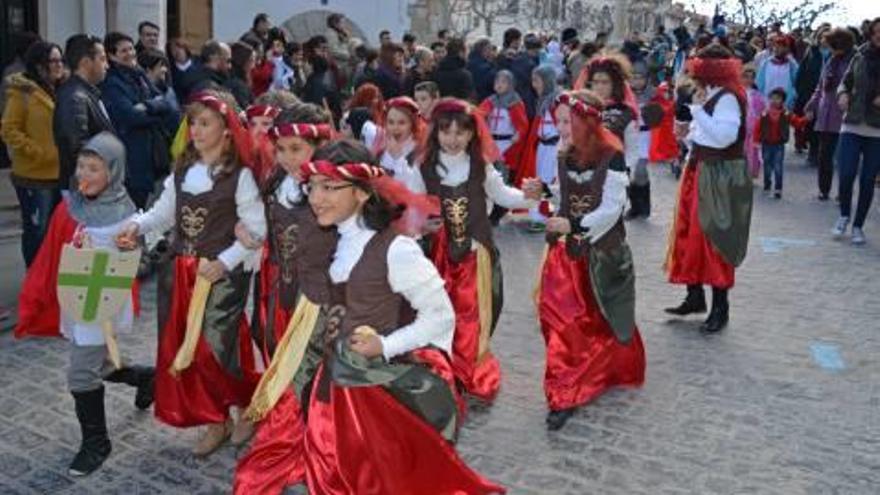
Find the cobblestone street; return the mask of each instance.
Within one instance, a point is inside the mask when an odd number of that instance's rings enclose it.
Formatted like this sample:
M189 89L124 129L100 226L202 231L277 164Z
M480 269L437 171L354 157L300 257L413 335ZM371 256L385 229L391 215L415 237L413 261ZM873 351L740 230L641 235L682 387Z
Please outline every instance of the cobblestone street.
M699 319L669 320L661 309L679 303L685 288L668 285L661 270L676 184L666 167L653 169L654 209L650 220L627 223L637 269L637 315L648 358L647 380L642 389L614 391L583 407L561 432L547 433L544 423L543 344L531 298L543 238L507 223L496 231L504 265L506 304L493 344L504 373L501 395L490 409L473 408L460 439L459 452L484 475L509 487L512 495L547 494L875 494L880 492L880 217L876 202L865 229L869 244L859 248L830 238L829 231L838 214L834 202L816 201L815 172L789 149L784 199L765 198L757 187L749 253L731 293L731 322L726 331L709 337L698 332ZM196 430L175 430L134 409L131 388L108 384L107 407L113 453L101 470L84 480L67 477L67 466L78 446L79 433L66 383L67 345L62 341L15 341L9 331L1 332L0 345L0 494L228 494L237 452L228 446L206 460L195 460L189 453ZM147 300L136 334L121 343L138 362L153 360L156 338L153 301ZM0 240L0 267L21 265L17 241ZM4 271L5 304L13 304L16 272Z

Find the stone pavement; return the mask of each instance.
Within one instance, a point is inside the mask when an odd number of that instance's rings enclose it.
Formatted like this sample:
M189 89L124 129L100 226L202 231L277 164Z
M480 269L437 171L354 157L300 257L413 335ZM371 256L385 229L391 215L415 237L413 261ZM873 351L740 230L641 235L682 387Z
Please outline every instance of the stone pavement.
M542 390L543 346L530 298L542 239L505 224L497 232L504 262L507 302L493 345L505 371L502 392L493 408L472 410L458 448L469 462L487 476L508 486L511 494L872 494L880 493L880 259L880 214L875 207L866 229L870 244L860 248L830 240L827 233L837 215L834 204L815 201L814 170L801 166L801 156L788 159L785 198L779 201L757 195L749 254L731 294L732 321L724 333L706 337L697 331L699 319L667 320L661 308L679 303L683 289L666 285L661 269L675 183L666 169L654 169L655 215L648 221L628 224L638 275L638 319L648 356L647 381L642 389L613 391L581 410L560 433L548 433L544 427L545 406ZM204 462L187 454L196 434L159 425L149 414L134 411L130 390L109 384L107 404L114 451L104 468L87 479L75 481L64 474L79 437L69 396L65 391L66 346L63 342L15 341L6 332L0 340L0 493L126 494L145 493L228 493L236 452L226 447ZM127 341L144 361L154 355L155 326L152 320L143 322ZM9 260L18 260L16 251L2 255Z

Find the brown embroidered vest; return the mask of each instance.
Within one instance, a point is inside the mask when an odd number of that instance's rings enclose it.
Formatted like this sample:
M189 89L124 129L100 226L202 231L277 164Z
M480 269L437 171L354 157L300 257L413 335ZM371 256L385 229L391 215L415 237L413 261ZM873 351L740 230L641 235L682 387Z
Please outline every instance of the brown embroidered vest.
M727 147L722 149L712 148L694 143L692 154L694 158L701 161L708 160L732 160L744 158L744 147L746 132L746 104L738 99L734 93L726 89L722 89L706 101L703 107L704 111L709 115L713 115L715 107L722 96L726 94L731 94L736 98L740 111L740 124L736 141Z
M234 172L215 178L212 190L196 195L183 191L182 186L186 171L175 174L174 183L176 198L174 252L180 255L204 257L212 260L236 241L234 229L238 219L235 197L241 170L240 168Z
M279 302L284 309L292 308L300 291L313 303L324 304L329 302L329 290L330 282L328 272L337 239L336 229L319 226L311 209L307 202L303 201L288 208L279 202L275 194L269 194L266 200L266 215L268 223L269 257L279 267Z
M598 208L601 202L605 182L611 161L616 159L621 160L620 153L606 157L597 164L584 166L574 164L568 155L561 154L559 160L558 178L560 186L560 208L556 216L568 218L572 226L572 232L565 237L567 253L572 257L582 257L588 255L591 245L586 233L580 231L580 222L583 217ZM617 223L591 247L601 249L616 247L625 239L625 230L622 219L618 219ZM547 241L551 244L558 241L560 234L547 234Z
M455 262L459 262L471 252L472 240L476 240L485 246L490 253L494 252L494 243L492 235L492 230L487 210L487 199L483 180L477 181L471 179L455 187L447 186L442 184L435 166L428 170L422 169L427 192L440 198L442 215L447 234L449 258Z
M388 281L388 251L397 234L389 228L374 235L366 245L361 257L352 269L347 282L333 285L331 289L332 306L329 312L325 330L329 338L348 338L359 326L369 326L381 335L388 335L403 326L414 321L415 314L409 304L400 294L394 293Z

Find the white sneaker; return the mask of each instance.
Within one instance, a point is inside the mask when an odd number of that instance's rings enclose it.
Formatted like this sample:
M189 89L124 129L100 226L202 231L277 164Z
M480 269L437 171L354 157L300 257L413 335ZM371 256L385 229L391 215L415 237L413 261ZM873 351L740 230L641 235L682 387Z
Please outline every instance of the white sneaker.
M856 245L862 245L866 243L866 239L864 234L862 228L858 227L853 227L852 232L851 244Z
M837 221L835 225L831 230L832 236L836 239L842 237L846 232L849 221L849 217L840 217Z

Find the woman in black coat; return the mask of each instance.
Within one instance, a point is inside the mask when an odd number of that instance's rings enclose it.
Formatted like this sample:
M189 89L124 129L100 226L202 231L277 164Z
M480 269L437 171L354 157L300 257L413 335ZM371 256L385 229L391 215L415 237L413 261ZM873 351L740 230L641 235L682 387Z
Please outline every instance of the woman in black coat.
M434 78L437 83L441 97L454 97L473 101L475 97L475 91L473 78L470 72L466 69L465 54L465 46L463 41L459 39L451 39L447 45L448 55L441 60L435 72Z

